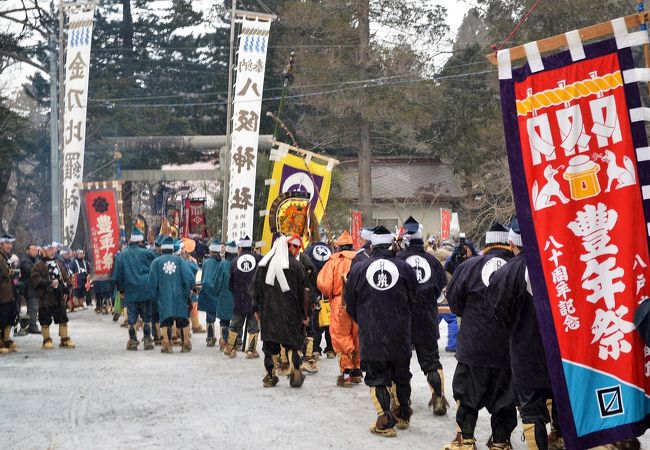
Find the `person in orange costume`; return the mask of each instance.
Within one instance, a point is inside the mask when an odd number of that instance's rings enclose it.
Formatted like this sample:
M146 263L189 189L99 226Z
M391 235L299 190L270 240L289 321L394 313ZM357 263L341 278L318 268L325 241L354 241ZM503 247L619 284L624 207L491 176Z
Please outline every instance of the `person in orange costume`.
M337 387L351 387L353 383L360 383L363 379L363 374L360 368L359 339L358 326L347 313L343 296L344 288L344 280L347 276L356 253L353 249L353 239L346 229L336 242L339 251L333 254L319 273L317 281L318 288L323 295L329 299L331 311L330 326L330 333L333 347L339 358L339 366L341 373L337 379Z

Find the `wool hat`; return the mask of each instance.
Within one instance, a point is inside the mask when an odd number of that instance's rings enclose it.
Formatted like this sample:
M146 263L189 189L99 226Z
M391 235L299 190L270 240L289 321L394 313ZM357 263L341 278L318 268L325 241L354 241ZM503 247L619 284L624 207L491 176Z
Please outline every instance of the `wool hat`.
M15 238L11 235L7 233L3 233L5 234L0 235L0 243L11 243L15 242Z

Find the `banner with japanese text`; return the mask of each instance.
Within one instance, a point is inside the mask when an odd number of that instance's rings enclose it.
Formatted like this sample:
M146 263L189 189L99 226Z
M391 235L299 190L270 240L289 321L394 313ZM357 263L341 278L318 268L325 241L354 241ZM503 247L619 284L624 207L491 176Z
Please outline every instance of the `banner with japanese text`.
M310 152L300 153L292 151L292 147L286 144L281 143L270 151L270 159L274 162L272 176L266 183L269 185L269 191L266 211L270 211L273 203L282 193L301 192L308 196L310 209L318 223L322 221L329 198L332 170L339 161ZM272 218L270 214L265 214L262 238L265 244L262 249L263 253L269 250L272 244L271 222ZM305 236L305 241L309 237Z
M253 237L255 188L258 145L261 117L261 108L270 25L270 21L254 20L243 18L239 42L237 73L234 94L230 156L230 177L228 193L227 240L237 241L246 236Z
M362 222L362 212L357 210L353 210L351 218L351 233L353 241L353 246L355 250L359 250L363 245L361 241L362 240L360 234L363 227Z
M65 63L65 72L64 97L62 119L62 134L61 138L63 175L63 240L66 245L71 245L74 240L77 230L81 206L79 185L83 178L84 159L90 56L93 26L94 6L85 6L78 9L71 9L68 15L67 32L67 41Z
M115 254L119 251L121 230L123 230L121 207L121 189L117 186L111 186L111 183L94 185L87 184L81 191L86 222L88 241L93 270L96 279L108 279L112 272Z
M452 210L450 209L440 208L440 221L441 225L440 238L442 240L449 239L451 235L451 228Z
M635 67L630 48L618 49L614 39L584 46L584 55L573 50L543 58L535 64L512 70L510 78L501 77L502 106L508 155L517 212L522 231L529 278L548 361L550 377L567 449L588 448L644 433L650 416L650 358L633 324L634 313L641 300L650 294L646 279L650 262L648 242L650 207L644 200L650 198L650 160L644 124L634 119L634 112L641 104L637 83L625 76Z

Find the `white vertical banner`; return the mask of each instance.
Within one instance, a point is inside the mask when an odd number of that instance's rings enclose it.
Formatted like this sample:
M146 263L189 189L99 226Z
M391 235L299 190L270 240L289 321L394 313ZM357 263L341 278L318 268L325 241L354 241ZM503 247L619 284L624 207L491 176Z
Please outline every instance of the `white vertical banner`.
M94 10L94 6L77 9L70 9L67 27L67 41L65 63L65 87L63 107L62 145L63 191L63 240L66 245L71 245L76 234L81 205L80 196L80 187L83 176L85 140L86 134L86 123L90 58Z
M270 21L253 20L244 18L242 24L239 45L233 107L230 159L230 175L228 205L227 232L228 241L232 240L237 241L246 236L253 238L255 185L261 109L265 68L270 26Z

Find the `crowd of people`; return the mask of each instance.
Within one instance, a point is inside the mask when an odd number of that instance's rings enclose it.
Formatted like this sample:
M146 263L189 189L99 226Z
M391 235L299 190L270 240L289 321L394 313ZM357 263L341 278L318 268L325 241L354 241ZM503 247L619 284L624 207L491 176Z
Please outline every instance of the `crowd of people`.
M434 415L445 416L449 407L438 345L440 320L448 322L447 352L454 352L457 360L452 386L456 409L457 433L444 450L473 450L477 446L474 434L479 411L484 408L491 414L490 450L510 449L519 409L525 441L530 449L564 449L554 403L525 262L524 247L516 219L507 227L495 222L485 235L485 246L479 253L472 242L461 236L459 244L423 238L423 226L411 217L397 236L382 226L361 230L362 248L354 251L352 236L345 230L335 241L313 241L305 248L302 237L277 235L269 252L262 257L249 237L223 244L214 239L205 246L160 235L150 247L135 226L126 246L116 255L111 278L90 280L90 266L81 250L73 252L54 243L39 248L28 244L22 261L12 253L14 240L10 235L0 236L0 321L2 354L18 351L11 335L23 301L28 305L25 323L13 332L43 333L43 349L53 349L49 328L53 323L59 326L60 348L76 347L68 335L68 312L91 305L94 293L96 313L125 315L123 326L128 327L127 351L152 350L159 345L162 353L173 353L175 344L185 353L192 351L192 334L204 333L207 347L218 347L225 357L233 358L243 351L248 359L259 358L258 341L262 342L265 388L275 387L284 376L293 388L301 387L307 374L318 372L320 358L338 358L339 374L334 384L345 389L364 382L368 386L377 417L369 431L388 438L409 427L411 416L411 357L413 350L431 391L430 407ZM199 319L199 311L205 312L205 329ZM636 441L624 448L638 448Z

